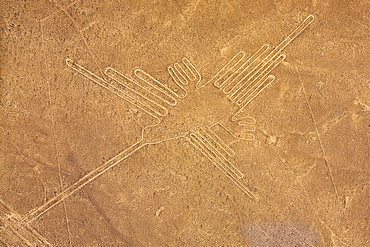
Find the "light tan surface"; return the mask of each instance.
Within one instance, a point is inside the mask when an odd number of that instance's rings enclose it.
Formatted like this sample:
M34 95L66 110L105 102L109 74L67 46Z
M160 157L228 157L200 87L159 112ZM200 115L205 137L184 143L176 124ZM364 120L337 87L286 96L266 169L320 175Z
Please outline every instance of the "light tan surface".
M9 246L370 246L369 213L370 91L369 82L370 28L369 13L370 7L367 1L278 1L206 1L202 0L176 1L41 1L2 1L1 100L0 222L0 245ZM241 75L254 75L266 75L262 80L251 78L240 91L247 92L244 97L234 99L226 84L244 82ZM308 26L282 52L269 53L306 19ZM270 58L278 66L271 72L252 70L257 64L266 62L268 68ZM256 52L266 48L270 47L250 67L241 65ZM229 80L222 84L230 75L240 79ZM245 66L247 70L237 77Z

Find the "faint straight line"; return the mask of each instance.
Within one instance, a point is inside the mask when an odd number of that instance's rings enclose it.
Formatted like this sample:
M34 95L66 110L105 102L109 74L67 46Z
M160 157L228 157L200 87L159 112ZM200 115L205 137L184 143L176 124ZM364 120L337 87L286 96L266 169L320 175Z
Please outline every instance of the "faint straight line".
M51 83L49 79L47 68L46 55L44 41L44 37L43 26L42 22L38 22L40 23L41 38L41 42L42 50L44 58L44 66L46 73L44 76L47 81L49 102L51 111L52 133L55 150L56 159L58 170L59 183L61 192L63 189L63 180L61 174L61 168L59 156L59 151L58 144L56 140L55 125L55 104L53 104L51 93ZM65 218L68 235L69 241L69 245L72 246L71 240L71 236L67 211L66 207L65 202L63 202L63 206L65 214Z
M100 66L98 60L92 50L85 37L80 29L77 24L74 18L68 13L66 9L55 0L52 0L52 1L61 11L65 13L70 20L71 20L77 31L81 37L90 54L92 57L94 62L99 69L102 74L104 75L103 70Z
M322 142L316 120L314 116L313 111L308 99L306 91L304 85L301 80L299 72L297 66L295 66L295 69L297 73L297 77L298 79L301 84L305 100L309 108L310 115L314 125L316 133L319 143L322 153L324 157L325 164L327 168L331 183L334 189L338 203L339 201L339 196L337 188L332 174L332 170L328 162L328 160L325 149Z

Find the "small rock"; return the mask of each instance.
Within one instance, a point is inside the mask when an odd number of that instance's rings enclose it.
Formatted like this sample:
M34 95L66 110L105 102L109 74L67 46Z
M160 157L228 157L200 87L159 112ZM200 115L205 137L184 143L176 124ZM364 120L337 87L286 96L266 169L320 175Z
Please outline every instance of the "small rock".
M163 210L164 212L165 208L166 207L162 206L156 211L155 216L159 217L158 216L162 213Z
M269 145L273 145L274 147L277 143L279 138L280 137L274 136L269 135L266 140L266 143Z

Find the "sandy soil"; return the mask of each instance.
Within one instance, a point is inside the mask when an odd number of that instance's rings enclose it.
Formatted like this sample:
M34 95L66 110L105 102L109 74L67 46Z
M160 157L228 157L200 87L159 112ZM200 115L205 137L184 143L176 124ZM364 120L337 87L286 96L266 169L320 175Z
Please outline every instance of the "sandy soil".
M369 67L370 45L370 5L368 1L310 0L258 0L254 1L232 0L140 1L136 0L82 1L58 0L3 0L1 6L1 123L0 200L0 245L9 246L288 246L370 246L369 199L370 105ZM284 49L272 50L303 23Z

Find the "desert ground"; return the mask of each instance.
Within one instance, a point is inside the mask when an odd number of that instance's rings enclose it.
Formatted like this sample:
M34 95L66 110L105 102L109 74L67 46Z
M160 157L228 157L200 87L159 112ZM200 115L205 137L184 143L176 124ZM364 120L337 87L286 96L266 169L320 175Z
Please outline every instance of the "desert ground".
M370 246L370 168L370 2L365 0L254 0L153 0L149 1L133 0L4 0L1 4L1 101L0 220L0 246L7 246L308 246Z

